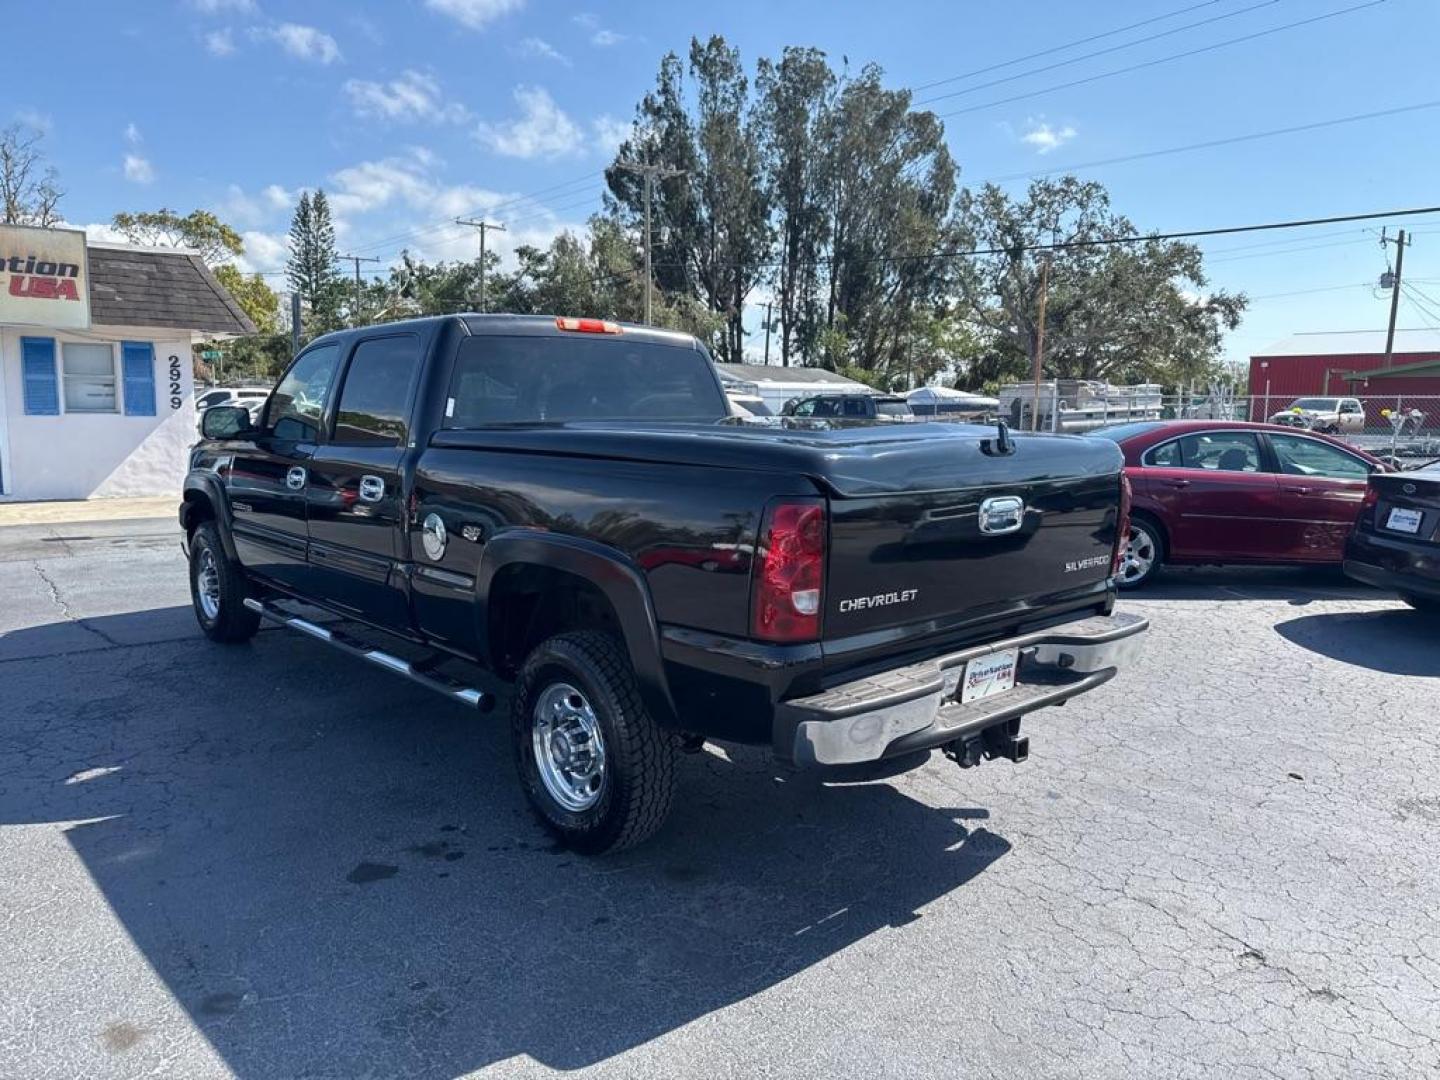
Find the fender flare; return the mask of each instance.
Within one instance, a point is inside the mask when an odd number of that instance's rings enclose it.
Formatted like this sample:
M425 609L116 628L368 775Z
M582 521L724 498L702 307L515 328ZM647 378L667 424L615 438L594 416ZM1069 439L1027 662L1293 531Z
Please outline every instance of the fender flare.
M239 562L231 530L231 510L222 485L213 475L202 473L189 473L183 483L180 513L180 523L187 533L190 525L188 505L192 501L187 496L192 492L198 492L210 502L216 524L226 556L232 561Z
M619 622L625 648L635 674L641 696L648 711L662 725L673 726L679 721L662 661L659 627L646 578L641 570L619 550L582 538L521 528L501 532L485 543L474 583L481 616L478 632L481 655L494 671L498 658L493 655L489 631L490 590L498 572L516 565L531 565L567 572L594 585L609 601Z

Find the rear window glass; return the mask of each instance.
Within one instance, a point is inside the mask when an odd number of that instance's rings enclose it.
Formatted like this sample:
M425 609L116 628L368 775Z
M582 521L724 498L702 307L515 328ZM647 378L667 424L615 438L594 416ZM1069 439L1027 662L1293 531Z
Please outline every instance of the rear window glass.
M906 401L878 401L876 407L877 414L884 416L908 416L912 414L912 410Z
M569 421L644 419L678 421L711 421L727 417L729 410L708 358L699 350L607 337L564 336L509 337L485 335L466 339L461 345L447 405L446 428L470 428L504 424L555 423Z

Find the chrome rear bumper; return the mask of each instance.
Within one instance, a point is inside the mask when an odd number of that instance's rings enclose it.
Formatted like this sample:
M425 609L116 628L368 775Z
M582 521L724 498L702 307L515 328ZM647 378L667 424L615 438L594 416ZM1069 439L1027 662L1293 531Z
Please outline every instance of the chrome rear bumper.
M777 709L775 751L800 766L857 764L944 745L1049 705L1060 704L1109 680L1138 653L1148 620L1130 613L1087 617L1047 629L970 648L847 683L811 696L782 702ZM958 688L966 663L1010 648L1021 651L1016 686L1007 692L966 704L958 702Z

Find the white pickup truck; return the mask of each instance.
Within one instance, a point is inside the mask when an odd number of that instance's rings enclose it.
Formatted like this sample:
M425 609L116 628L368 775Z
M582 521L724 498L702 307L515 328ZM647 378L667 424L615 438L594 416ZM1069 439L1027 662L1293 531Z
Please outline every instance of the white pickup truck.
M1366 424L1364 406L1357 397L1316 397L1298 399L1285 409L1271 416L1269 422L1286 426L1299 427L1318 432L1333 434L1362 432Z

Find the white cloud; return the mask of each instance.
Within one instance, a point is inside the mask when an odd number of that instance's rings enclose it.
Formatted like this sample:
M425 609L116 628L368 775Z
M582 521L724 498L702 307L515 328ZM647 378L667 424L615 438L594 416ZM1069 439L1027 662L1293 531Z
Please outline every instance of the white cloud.
M287 236L283 233L271 233L255 230L242 232L245 254L234 260L237 267L247 273L275 270L283 267L288 257L289 250ZM272 286L277 283L272 280Z
M476 129L477 138L501 155L525 159L540 158L553 158L575 154L583 149L581 129L553 100L543 87L519 86L513 96L521 111L520 118L497 123L481 122Z
M212 15L227 12L234 12L242 14L253 14L258 10L255 0L190 0L190 6L203 13Z
M124 156L123 165L124 178L132 182L143 185L151 183L156 178L153 167L146 157L133 153L128 153Z
M572 16L572 22L584 29L591 32L590 43L598 47L610 47L625 40L628 36L602 26L599 16L590 12L582 12Z
M603 28L596 31L591 38L592 44L601 47L608 47L624 41L626 36L612 30Z
M537 37L526 37L513 50L516 54L524 58L552 60L568 67L572 65L570 59L546 41Z
M399 78L386 83L352 79L345 83L344 90L357 114L364 117L397 122L420 121L435 123L461 123L469 118L469 112L459 102L444 102L439 84L433 77L420 72L407 70Z
M287 53L296 58L327 65L341 58L340 48L334 38L315 27L292 23L280 23L270 27L252 28L250 35L258 40L270 40L277 44Z
M133 121L128 123L123 133L125 141L132 146L139 146L142 141L142 136L136 124Z
M203 35L203 42L207 51L215 56L228 56L236 50L231 30L227 28L208 32Z
M53 119L51 115L30 107L22 107L13 114L16 121L43 134L47 134L53 129Z
M613 157L623 142L631 137L633 130L633 123L619 120L605 114L596 118L591 124L605 157Z
M127 237L121 232L108 223L90 223L78 227L84 230L87 240L99 243L124 244L130 243Z
M596 14L588 12L581 12L572 16L572 22L584 28L593 30L599 26L599 19Z
M430 9L453 18L469 29L478 30L482 29L489 23L505 15L519 10L524 6L525 0L426 0L426 6Z
M1032 119L1027 122L1027 131L1020 138L1022 142L1034 148L1042 155L1050 153L1074 139L1078 134L1074 126L1055 127L1046 122Z
M291 193L278 184L271 184L264 189L262 195L272 210L289 209L298 198L298 192Z

